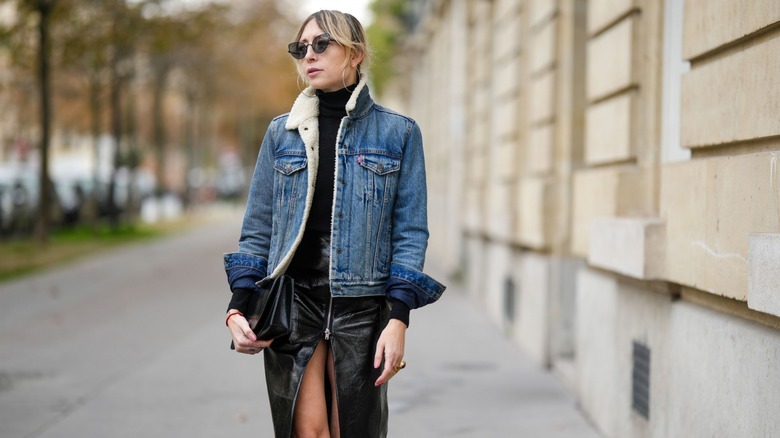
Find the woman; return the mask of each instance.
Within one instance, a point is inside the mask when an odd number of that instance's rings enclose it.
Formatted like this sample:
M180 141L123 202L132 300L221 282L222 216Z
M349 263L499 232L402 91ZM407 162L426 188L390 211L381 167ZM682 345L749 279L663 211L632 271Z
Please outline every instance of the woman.
M318 11L305 20L287 51L296 59L298 74L310 85L298 96L290 112L272 120L261 146L251 185L237 253L225 254L225 266L233 295L226 320L238 353L253 354L264 351L265 372L276 436L385 437L387 430L386 382L404 367L404 345L410 310L437 301L445 287L421 272L428 238L423 150L420 131L415 121L373 103L360 67L367 62L368 52L363 26L353 16L336 11ZM263 282L285 274L295 280L295 296L291 334L271 341L257 341L242 313L248 296Z

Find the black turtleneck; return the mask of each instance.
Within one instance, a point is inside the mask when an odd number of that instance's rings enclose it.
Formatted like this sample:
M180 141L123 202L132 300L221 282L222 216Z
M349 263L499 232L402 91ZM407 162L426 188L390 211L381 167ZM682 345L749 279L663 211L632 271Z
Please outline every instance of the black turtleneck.
M319 163L313 202L307 224L307 230L330 234L332 208L334 191L336 156L336 143L341 120L347 116L346 105L357 84L334 92L328 92L316 91L319 98Z

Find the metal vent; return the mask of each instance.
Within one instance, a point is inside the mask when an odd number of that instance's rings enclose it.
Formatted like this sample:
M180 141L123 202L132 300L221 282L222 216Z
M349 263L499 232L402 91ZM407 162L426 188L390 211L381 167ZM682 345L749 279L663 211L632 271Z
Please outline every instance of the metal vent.
M650 363L651 353L648 347L637 342L633 342L632 369L632 409L649 421L650 378Z
M515 292L515 286L513 281L511 277L506 277L504 284L504 303L505 315L507 319L510 323L514 322L515 316L515 305L516 301Z

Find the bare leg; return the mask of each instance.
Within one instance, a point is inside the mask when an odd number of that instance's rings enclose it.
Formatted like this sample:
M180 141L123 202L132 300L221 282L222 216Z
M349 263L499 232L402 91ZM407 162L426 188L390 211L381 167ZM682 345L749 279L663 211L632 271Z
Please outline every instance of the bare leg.
M326 361L329 355L329 345L321 340L308 363L302 379L301 386L297 398L293 418L293 438L330 438L328 425L327 408L324 390Z
M332 408L332 412L330 422L331 438L340 438L338 402L336 382L335 375L334 360L332 351L329 347L327 358L327 369L331 388L332 398L331 404Z

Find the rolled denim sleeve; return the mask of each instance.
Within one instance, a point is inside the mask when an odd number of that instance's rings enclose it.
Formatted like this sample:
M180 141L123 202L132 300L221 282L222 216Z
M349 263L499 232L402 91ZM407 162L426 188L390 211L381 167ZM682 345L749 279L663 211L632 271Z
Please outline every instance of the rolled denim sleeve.
M235 253L229 253L224 255L224 265L231 291L239 289L246 289L253 290L257 288L256 283L265 278L267 271L267 259L250 254L237 252Z
M391 269L390 278L387 283L386 290L389 298L404 302L411 309L416 309L432 303L439 299L446 287L431 277L421 272L402 265L392 264Z
M405 142L393 214L392 235L392 245L393 251L390 275L386 289L388 297L404 302L411 310L437 301L446 287L422 272L429 235L427 224L427 202L425 166L421 132L417 124L412 122Z

